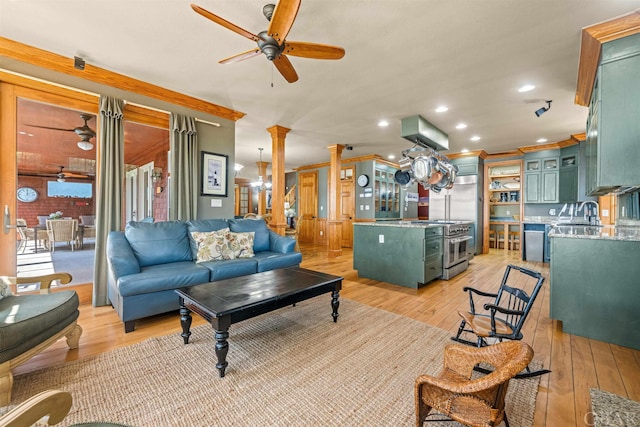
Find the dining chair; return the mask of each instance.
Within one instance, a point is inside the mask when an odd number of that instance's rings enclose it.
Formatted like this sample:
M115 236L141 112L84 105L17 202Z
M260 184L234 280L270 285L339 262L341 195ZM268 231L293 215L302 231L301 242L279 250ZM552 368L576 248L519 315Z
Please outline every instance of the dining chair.
M18 233L20 237L20 244L18 247L17 251L21 253L25 252L28 245L29 241L33 241L35 245L36 240L42 244L45 248L47 247L48 237L47 231L42 229L36 228L31 228L27 227L27 220L20 218L16 220Z
M62 219L58 220L47 220L47 229L49 240L49 248L50 252L55 252L55 242L66 242L71 246L71 250L74 251L75 247L78 242L78 237L77 233L78 227L78 220L74 219Z

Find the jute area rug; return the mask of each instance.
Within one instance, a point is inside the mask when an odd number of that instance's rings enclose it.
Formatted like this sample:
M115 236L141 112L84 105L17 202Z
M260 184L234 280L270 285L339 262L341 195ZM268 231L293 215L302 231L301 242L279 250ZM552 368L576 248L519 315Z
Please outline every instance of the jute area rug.
M69 391L73 397L73 407L62 425L94 421L107 421L134 426L408 426L415 425L413 388L415 378L422 373L436 374L441 370L444 345L450 342L449 333L414 320L348 300L341 299L338 322L333 324L329 296L320 296L308 301L232 325L230 329L228 367L225 378L219 378L215 363L213 330L208 324L193 328L190 344L184 346L179 334L150 339L141 343L59 366L17 376L14 382L12 404L18 403L43 390L58 389ZM507 411L511 426L520 427L532 425L539 378L510 381ZM441 425L449 427L457 424L449 422Z
M592 404L593 426L598 427L612 426L621 427L635 427L640 426L640 403L599 389L591 388L590 395Z

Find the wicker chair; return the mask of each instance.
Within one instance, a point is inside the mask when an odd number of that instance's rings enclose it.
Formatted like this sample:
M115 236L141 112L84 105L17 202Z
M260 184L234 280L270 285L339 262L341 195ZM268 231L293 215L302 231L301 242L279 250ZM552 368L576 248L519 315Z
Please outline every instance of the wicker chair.
M47 231L33 228L28 228L26 220L22 219L16 219L17 229L20 236L20 244L18 248L18 252L24 253L28 245L29 241L33 241L37 240L42 243L43 247L47 247L48 235Z
M78 242L77 240L78 220L74 219L63 219L59 220L47 220L47 230L49 242L49 248L51 252L55 252L55 242L67 242L71 247L72 251L74 250L75 246Z
M416 426L421 427L425 421L442 421L441 414L431 414L432 408L449 418L467 426L478 427L496 426L504 420L506 426L509 426L505 408L505 398L510 379L525 368L533 358L533 351L529 345L521 341L509 341L486 347L479 348L456 344L449 344L445 347L444 358L444 368L438 376L423 375L418 377L415 382ZM487 363L495 368L490 374L471 379L474 368L479 363ZM436 419L426 419L436 415Z

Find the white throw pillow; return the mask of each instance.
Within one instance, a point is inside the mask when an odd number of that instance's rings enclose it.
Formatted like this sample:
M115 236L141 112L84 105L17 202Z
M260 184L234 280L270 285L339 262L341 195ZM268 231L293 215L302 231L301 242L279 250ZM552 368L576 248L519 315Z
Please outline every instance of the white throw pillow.
M235 258L250 258L255 256L253 248L254 244L255 232L229 232L229 246L233 253Z
M4 282L0 282L0 299L4 298L5 297L13 295L10 287L9 284L8 284Z
M229 245L229 228L225 228L220 230L209 232L191 232L191 234L198 247L196 263L200 263L210 261L215 261L233 259L235 258L234 254Z

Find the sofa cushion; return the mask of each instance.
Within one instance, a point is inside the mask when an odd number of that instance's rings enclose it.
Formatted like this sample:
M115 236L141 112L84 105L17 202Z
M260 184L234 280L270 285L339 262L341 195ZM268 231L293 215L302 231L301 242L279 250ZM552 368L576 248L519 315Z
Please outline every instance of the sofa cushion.
M208 261L217 261L233 259L236 257L230 245L229 228L224 228L220 230L208 232L201 232L195 231L190 233L192 238L198 246L198 249L196 257L196 263L200 263Z
M254 252L268 251L270 248L269 229L263 219L230 219L228 221L231 232L255 232L254 241Z
M141 267L184 261L192 261L193 259L191 252L186 223L179 221L171 221L151 223L139 222L130 221L125 228L125 236L131 247Z
M207 267L210 271L209 281L215 281L257 273L258 269L258 264L255 258L238 258L233 260L229 260L221 262L217 261L212 261L198 264Z
M253 248L255 232L250 232L238 233L230 232L228 236L228 241L229 247L233 253L234 258L251 258L255 256Z
M257 272L262 272L277 269L285 268L299 265L302 260L302 254L299 252L279 253L268 251L264 251L256 254L255 258L258 263L258 267Z
M15 357L56 334L77 319L78 315L79 300L75 291L67 290L44 295L25 295L5 297L0 302L0 312L13 314L10 321L6 317L0 324L0 364Z
M228 222L224 219L209 219L207 220L190 220L186 222L189 235L190 244L192 253L192 259L195 260L197 256L198 247L196 243L193 239L191 235L192 232L206 232L217 231L229 227Z
M209 282L209 270L200 264L196 264L190 261L179 262L149 266L142 268L140 273L120 277L118 280L118 288L119 292L123 297L167 290L171 290L186 286Z

